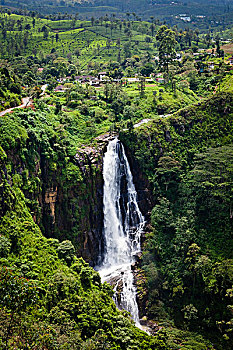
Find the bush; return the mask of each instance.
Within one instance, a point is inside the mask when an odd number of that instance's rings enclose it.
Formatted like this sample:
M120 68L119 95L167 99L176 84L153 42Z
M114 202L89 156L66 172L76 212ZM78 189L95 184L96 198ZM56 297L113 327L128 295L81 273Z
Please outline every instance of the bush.
M75 249L73 245L69 240L66 240L62 242L58 245L57 251L59 258L63 259L69 264L71 263L75 255Z
M7 257L9 253L11 248L11 244L10 240L6 237L4 236L0 236L0 257Z

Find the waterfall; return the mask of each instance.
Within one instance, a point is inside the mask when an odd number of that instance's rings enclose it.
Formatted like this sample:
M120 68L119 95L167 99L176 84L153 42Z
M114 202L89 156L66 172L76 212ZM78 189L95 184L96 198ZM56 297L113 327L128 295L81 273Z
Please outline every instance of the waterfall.
M104 223L103 227L104 247L104 251L102 255L102 260L98 268L102 281L115 282L115 294L114 299L118 307L125 309L130 312L136 324L140 327L138 307L136 300L136 288L134 284L134 277L130 266L135 262L136 256L141 250L140 240L145 221L138 206L137 199L137 194L133 183L133 179L129 164L123 146L117 138L115 139L109 142L104 158L103 168L104 188L103 204L104 206ZM120 288L120 297L116 292Z

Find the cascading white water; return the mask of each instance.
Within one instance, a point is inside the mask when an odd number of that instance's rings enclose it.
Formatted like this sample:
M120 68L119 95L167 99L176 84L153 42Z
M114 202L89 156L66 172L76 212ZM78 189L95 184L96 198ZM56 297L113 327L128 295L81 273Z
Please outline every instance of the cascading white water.
M130 266L135 262L135 256L141 250L140 243L141 234L145 223L144 218L138 206L137 199L137 194L133 183L133 179L123 145L122 145L117 138L109 142L104 158L103 170L104 186L104 195L103 199L104 209L104 226L103 230L105 241L105 247L103 259L98 269L103 281L109 281L113 280L117 281L115 291L119 283L121 283L121 290L120 303L118 303L118 299L115 294L114 300L119 308L123 308L130 312L136 324L140 327L138 308L136 300L136 288L134 285L134 277Z

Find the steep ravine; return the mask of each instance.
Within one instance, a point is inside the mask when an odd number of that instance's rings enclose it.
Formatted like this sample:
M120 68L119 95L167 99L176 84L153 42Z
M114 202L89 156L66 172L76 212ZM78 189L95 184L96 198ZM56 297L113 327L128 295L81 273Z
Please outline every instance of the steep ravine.
M87 146L77 150L75 161L82 175L83 183L77 185L71 184L67 190L59 180L59 176L55 177L53 185L45 190L41 207L43 208L42 215L42 220L45 231L49 233L52 237L58 237L61 239L71 239L77 250L77 255L83 257L90 265L96 266L99 255L103 253L104 246L103 227L103 158L109 142L116 136L107 134L96 139L96 142L91 146ZM138 205L146 221L141 237L141 242L143 245L150 218L150 212L153 206L153 199L151 190L148 179L143 175L135 158L127 148L126 150L127 157L129 161L137 194ZM139 260L134 263L132 267L135 281L141 287L137 294L137 301L139 308L139 315L141 319L145 314L147 295L144 281L144 277L139 269L140 265ZM70 237L70 233L78 227L81 228L76 237ZM44 178L44 185L46 183Z

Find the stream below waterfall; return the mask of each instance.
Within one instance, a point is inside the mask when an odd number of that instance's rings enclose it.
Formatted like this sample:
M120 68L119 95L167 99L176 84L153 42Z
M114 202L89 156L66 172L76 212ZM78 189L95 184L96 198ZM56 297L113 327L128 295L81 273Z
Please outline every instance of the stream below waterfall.
M130 167L123 146L119 140L116 138L109 142L106 152L104 156L103 169L104 186L103 193L104 222L103 227L104 248L101 255L99 265L97 269L101 276L102 281L106 281L115 286L115 291L114 300L118 308L128 310L137 326L140 327L139 314L136 298L136 288L134 284L134 277L131 266L135 263L137 254L141 252L141 236L145 223L144 218L138 206L137 200L137 196Z

